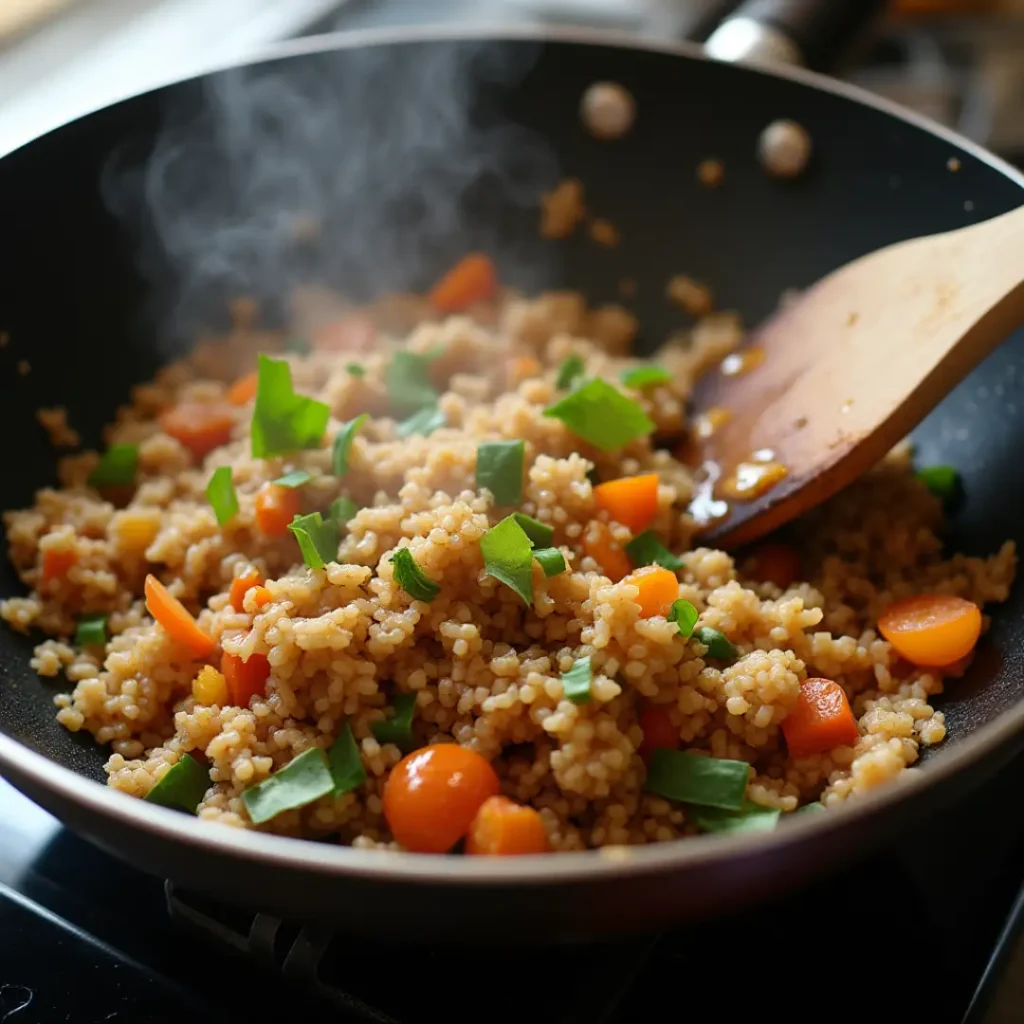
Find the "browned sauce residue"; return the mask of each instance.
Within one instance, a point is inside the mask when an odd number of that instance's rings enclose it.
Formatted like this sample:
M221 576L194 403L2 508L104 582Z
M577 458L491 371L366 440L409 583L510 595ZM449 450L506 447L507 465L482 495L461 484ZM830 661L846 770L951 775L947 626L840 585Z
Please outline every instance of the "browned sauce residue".
M732 418L732 412L724 407L712 406L694 419L692 429L694 440L705 441L712 437L720 428Z
M765 353L764 349L756 346L751 346L740 351L731 353L723 359L720 365L721 373L725 376L737 376L751 371L764 363Z
M788 475L788 470L783 464L777 461L752 460L739 463L734 473L721 483L719 490L725 497L740 501L751 501L761 496L775 486ZM754 454L753 459L757 459L759 452Z

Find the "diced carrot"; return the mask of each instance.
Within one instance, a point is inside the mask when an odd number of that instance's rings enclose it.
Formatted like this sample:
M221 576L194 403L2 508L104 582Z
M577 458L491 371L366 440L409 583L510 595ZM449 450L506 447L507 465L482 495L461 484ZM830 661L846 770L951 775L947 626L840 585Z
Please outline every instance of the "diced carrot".
M853 746L859 738L860 733L845 693L840 685L830 679L812 678L805 681L801 686L797 703L784 720L781 726L790 756L800 758L829 751L840 746Z
M261 608L271 601L271 595L269 590L264 586L258 586L253 588L253 602L257 608Z
M266 482L259 490L256 497L255 508L256 524L265 537L278 537L286 534L290 523L301 511L301 492L299 488L290 488Z
M146 577L144 587L146 606L155 621L160 624L173 640L185 647L197 659L206 659L216 647L214 640L200 628L193 617L156 577L150 574Z
M548 836L540 815L534 808L518 804L498 794L488 798L479 808L466 837L465 852L469 855L500 856L531 854L548 852L550 848Z
M641 608L641 617L646 618L661 615L667 615L673 602L679 598L679 581L671 570L652 564L636 570L625 577L624 581L637 587L639 591L637 600Z
M752 557L752 571L755 578L762 582L771 582L784 591L800 578L801 572L800 556L796 550L788 545L777 543L766 543L756 549Z
M523 381L541 374L542 366L538 360L532 357L513 357L506 362L506 382L508 387L514 387Z
M235 417L230 406L221 402L198 402L186 401L164 412L160 417L160 425L162 430L188 448L196 459L201 459L209 452L227 443L235 423Z
M255 371L245 375L234 382L227 391L227 399L232 405L239 406L245 405L255 397L258 384L258 375Z
M46 583L59 579L65 578L70 568L77 563L77 554L73 549L65 548L46 548L42 554L42 581Z
M635 533L640 533L648 527L656 515L659 477L655 474L647 474L639 476L623 478L599 484L593 489L597 507L608 512L611 519L627 527Z
M643 708L638 721L643 734L643 739L638 750L644 761L648 761L654 750L660 748L677 749L680 743L680 729L672 723L670 706L666 704L653 704Z
M879 630L901 656L918 666L941 667L957 661L972 651L980 635L982 622L981 612L977 605L960 597L942 594L916 596L902 600L888 607L879 619Z
M229 602L236 611L242 611L243 603L246 592L251 588L262 585L264 581L258 570L251 566L232 580L229 593Z
M493 262L484 253L471 253L458 262L433 288L429 297L434 309L444 313L455 313L463 311L478 302L486 301L494 297L497 289L497 274Z
M585 532L582 545L585 553L597 563L606 576L614 582L618 582L631 571L632 565L626 553L613 539L610 528L602 523L592 523Z
M226 681L230 700L234 706L247 707L251 698L256 695L265 693L265 684L270 672L269 662L265 655L258 653L250 654L248 661L226 652L222 655L221 671Z
M227 682L222 672L210 665L204 665L199 671L193 681L192 688L193 696L199 704L225 706L229 699Z

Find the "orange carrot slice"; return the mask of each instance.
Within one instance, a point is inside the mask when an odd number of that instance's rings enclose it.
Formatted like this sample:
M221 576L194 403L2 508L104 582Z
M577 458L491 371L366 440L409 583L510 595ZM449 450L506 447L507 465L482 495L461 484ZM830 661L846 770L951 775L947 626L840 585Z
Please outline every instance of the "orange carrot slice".
M229 593L229 602L236 611L242 611L245 594L251 588L262 585L264 581L258 570L251 566L232 580Z
M161 429L189 449L196 459L200 459L213 450L229 442L235 419L230 406L220 402L190 402L182 403L164 412L160 418Z
M264 586L258 586L254 588L253 602L258 609L261 608L271 601L271 595L269 590Z
M256 695L265 693L265 684L270 672L269 662L265 655L258 653L251 654L247 660L225 652L222 657L221 671L226 681L231 703L236 706L247 707L251 698Z
M679 584L676 575L671 571L660 566L652 565L638 569L626 576L624 581L637 587L639 591L637 600L641 608L641 617L645 618L667 614L672 604L679 597Z
M66 577L69 570L77 561L77 554L73 549L63 548L48 548L42 552L42 581L46 583Z
M614 540L608 525L597 523L587 528L583 540L583 548L585 553L594 559L607 577L614 582L619 582L632 570L632 564L624 550Z
M902 657L919 666L940 667L957 661L971 652L976 644L981 631L981 612L977 605L960 597L942 594L913 596L889 606L880 618L878 624L881 633Z
M174 641L184 647L197 659L206 659L216 647L214 640L200 628L193 617L156 577L150 574L146 577L144 587L146 606L155 621L159 623Z
M483 253L471 253L465 257L443 276L430 293L430 302L437 311L444 313L458 313L477 303L493 298L497 289L497 274L493 262Z
M518 804L498 794L484 801L473 820L466 838L465 852L469 855L501 856L543 853L550 849L549 839L540 815L534 808Z
M611 519L627 527L635 533L640 533L650 525L657 513L658 474L646 474L639 476L623 478L599 484L593 489L597 507L608 512Z
M846 695L841 686L832 680L811 677L801 685L797 704L783 721L781 726L790 756L800 758L829 751L840 746L852 746L858 741L860 734Z
M254 371L236 380L227 391L227 399L233 406L244 406L255 397L258 385L258 374Z
M670 706L666 704L659 704L646 706L639 716L638 723L643 733L643 739L638 750L643 760L648 761L654 750L660 748L677 749L680 743L680 729L672 723Z
M301 511L301 491L297 488L290 488L266 482L258 491L255 504L255 513L257 526L266 537L279 537L287 534L289 525Z

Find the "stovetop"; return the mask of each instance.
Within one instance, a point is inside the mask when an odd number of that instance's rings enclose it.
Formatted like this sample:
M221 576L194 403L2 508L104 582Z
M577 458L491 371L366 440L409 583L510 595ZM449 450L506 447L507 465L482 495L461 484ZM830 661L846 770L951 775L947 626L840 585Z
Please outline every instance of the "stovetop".
M1017 812L1024 771L1023 758L970 800L951 807L890 849L784 900L771 900L751 910L663 934L632 937L582 947L450 948L432 942L428 920L419 935L397 934L387 945L232 907L172 887L96 850L0 781L0 1021L4 1024L83 1024L89 1022L229 1024L281 1015L289 1023L305 1019L403 1024L430 1020L594 1024L656 1020L670 1004L683 1017L695 1010L718 1021L749 1020L781 1004L789 1022L926 1019L932 1024L1004 1024L1024 1020L1024 897L1024 817Z

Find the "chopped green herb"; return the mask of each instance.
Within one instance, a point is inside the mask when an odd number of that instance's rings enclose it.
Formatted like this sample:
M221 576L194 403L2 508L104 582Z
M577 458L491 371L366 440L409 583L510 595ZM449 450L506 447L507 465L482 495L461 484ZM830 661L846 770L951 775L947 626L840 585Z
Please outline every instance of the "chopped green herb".
M258 824L268 821L283 811L302 807L332 792L336 788L324 751L318 747L312 747L297 756L264 781L243 791L241 798L253 823Z
M323 568L326 563L335 561L337 557L338 541L338 524L333 518L323 519L320 512L314 512L303 516L296 516L288 527L296 537L305 564L312 568Z
M395 696L393 703L393 715L388 719L372 723L371 730L379 743L392 743L404 750L410 748L413 742L412 725L417 698L415 693L400 693Z
M354 738L350 722L346 720L339 734L328 751L327 757L333 788L333 796L340 796L362 785L366 778L366 774L359 747Z
M560 365L556 378L556 387L563 390L571 388L575 381L582 376L585 370L585 363L579 355L572 354Z
M569 700L577 705L591 702L592 669L589 655L575 660L571 669L561 675L563 686L563 695Z
M312 350L311 342L307 338L300 336L290 336L286 345L286 351L300 355L308 355Z
M957 495L960 484L960 478L956 469L947 465L938 465L920 469L916 475L926 486L931 493L944 502L949 502Z
M525 442L521 440L486 442L480 443L477 448L476 483L478 487L490 490L497 505L514 505L520 503L522 498Z
M93 469L88 478L89 485L96 487L108 485L124 485L134 482L138 466L139 456L139 449L137 444L116 444L111 446L103 453L97 466Z
M329 507L327 517L334 522L338 528L339 533L358 512L358 508L351 498L344 496L334 499Z
M545 547L533 550L533 556L541 566L546 577L550 578L566 571L566 562L560 550L554 547Z
M267 458L297 450L319 447L326 429L330 411L326 404L293 392L290 366L286 361L273 359L261 353L258 365L258 382L251 426L251 450L254 458Z
M104 613L85 615L80 618L76 628L75 641L77 646L105 645L107 641L107 626L108 616Z
M810 812L814 813L827 810L819 801L815 801L797 808L795 813L799 813Z
M396 433L402 438L414 435L428 436L441 427L446 425L446 416L439 408L426 407L397 424Z
M546 409L543 415L561 420L574 435L606 452L617 451L634 439L651 434L655 426L638 403L621 394L616 388L600 378L595 378Z
M715 758L663 748L656 748L652 753L646 785L648 791L679 802L736 811L743 809L750 765L742 761Z
M169 769L146 795L145 800L168 808L181 810L194 815L210 784L208 769L190 754L186 753Z
M394 569L394 577L400 587L414 599L423 601L428 603L434 600L440 592L440 585L428 577L419 566L411 552L406 546L397 550L391 559Z
M216 468L209 481L205 492L208 500L214 512L218 525L223 525L230 521L239 511L239 505L232 477L232 469L226 465Z
M550 546L554 536L554 528L531 517L521 512L515 512L511 516L526 534L532 544L541 547Z
M436 405L439 396L429 380L429 366L433 359L432 355L423 355L403 350L394 353L386 371L385 381L391 403L396 410L408 414Z
M668 621L677 623L679 630L679 635L685 638L690 637L698 619L699 613L692 603L684 599L674 601L667 617Z
M348 363L345 367L346 371L352 376L357 377L361 377L365 375L367 371L363 366L357 363Z
M658 565L676 572L684 566L683 560L669 551L661 542L654 530L647 530L630 540L625 546L625 550L635 567Z
M708 648L708 656L724 661L734 661L738 655L737 649L727 637L719 631L708 627L700 627L692 631L692 637Z
M508 586L518 594L528 606L532 605L532 569L533 553L530 537L513 514L504 519L485 533L480 542L486 573Z
M335 476L342 476L348 471L349 465L348 460L352 444L357 433L370 417L365 413L342 425L335 437L332 449L332 469Z
M293 489L301 487L312 479L311 474L304 470L295 470L273 481L275 485Z
M639 390L655 385L672 382L672 375L662 367L653 365L644 365L625 370L621 376L622 383L629 387Z
M714 807L705 807L693 806L687 810L687 817L704 832L721 833L741 833L771 831L775 829L780 817L780 811L745 799L742 809L738 811L729 811Z

